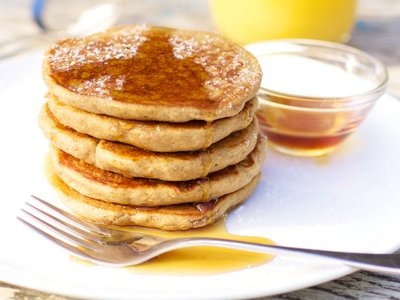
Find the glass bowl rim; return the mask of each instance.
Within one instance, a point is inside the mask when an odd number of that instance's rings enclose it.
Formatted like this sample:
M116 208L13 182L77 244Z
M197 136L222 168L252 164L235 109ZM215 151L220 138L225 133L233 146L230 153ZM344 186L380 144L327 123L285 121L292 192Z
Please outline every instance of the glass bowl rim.
M342 96L328 97L308 96L304 95L280 92L280 91L265 88L261 86L260 90L268 94L275 96L294 98L299 101L308 102L330 101L335 102L353 102L356 98L360 99L359 104L370 101L374 101L374 99L368 100L369 96L381 93L386 88L389 77L386 66L382 62L366 52L351 46L343 44L321 40L305 39L275 39L273 40L261 41L248 44L244 46L246 50L253 54L256 58L269 53L265 50L265 54L261 54L262 45L278 45L286 46L290 45L301 46L309 48L323 48L327 50L332 50L341 51L345 53L349 53L355 56L362 57L370 62L380 70L383 77L374 87L366 91ZM253 47L260 47L259 54L252 53L249 49ZM276 54L281 52L276 50L269 52ZM288 53L288 51L281 50L283 51L280 53ZM366 97L365 101L361 100Z

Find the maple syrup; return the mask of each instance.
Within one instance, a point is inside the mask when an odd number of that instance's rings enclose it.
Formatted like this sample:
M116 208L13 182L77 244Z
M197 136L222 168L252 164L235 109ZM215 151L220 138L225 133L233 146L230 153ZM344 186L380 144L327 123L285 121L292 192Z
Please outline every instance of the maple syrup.
M269 144L280 152L298 156L318 156L327 154L331 152L351 134L358 126L371 108L368 106L354 111L347 109L328 109L325 110L317 108L315 110L302 107L295 107L285 104L284 97L279 103L275 102L272 104L264 100L260 99L260 107L257 113L261 131L268 137ZM293 102L293 98L286 102Z
M125 102L157 103L172 105L180 105L183 101L187 104L198 107L213 107L219 104L211 100L205 87L205 83L211 77L201 64L196 63L192 57L177 57L171 39L172 33L167 30L152 28L154 29L136 33L128 37L123 35L114 37L109 40L94 40L80 46L77 40L66 40L59 43L58 47L70 47L74 49L74 54L69 54L72 61L71 67L67 68L57 59L57 48L50 49L51 58L51 72L54 79L61 85L72 91L91 96L110 97L115 100Z
M334 150L339 143L340 143L350 135L350 133L333 136L318 137L296 136L286 135L279 133L275 133L266 129L264 131L269 139L269 143L275 148L281 152L289 154L301 154L306 156L310 156L321 155L326 154Z
M179 275L203 275L220 273L234 271L252 267L267 263L272 260L274 256L265 254L231 249L227 249L212 247L194 247L192 248L180 249L159 256L141 265L128 268L135 272L150 274ZM226 226L226 218L225 218L212 225L197 229L185 231L170 231L172 232L140 227L131 227L127 229L141 233L148 233L167 238L196 237L206 237L230 239L240 241L252 242L269 245L274 244L271 240L261 237L234 235L228 232Z

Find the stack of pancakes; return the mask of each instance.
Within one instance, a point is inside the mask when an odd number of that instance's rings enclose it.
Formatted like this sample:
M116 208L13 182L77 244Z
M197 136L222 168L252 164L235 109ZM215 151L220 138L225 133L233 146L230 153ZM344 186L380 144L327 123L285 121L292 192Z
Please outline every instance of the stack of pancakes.
M70 39L57 42L47 51L43 66L43 75L49 91L40 115L40 126L51 143L52 166L60 181L59 187L64 203L80 216L95 222L117 225L138 225L170 230L182 230L204 226L217 220L233 207L245 200L257 186L264 157L264 140L259 135L255 112L258 104L255 96L261 80L261 71L257 60L243 48L215 34L144 26L124 26L79 39Z

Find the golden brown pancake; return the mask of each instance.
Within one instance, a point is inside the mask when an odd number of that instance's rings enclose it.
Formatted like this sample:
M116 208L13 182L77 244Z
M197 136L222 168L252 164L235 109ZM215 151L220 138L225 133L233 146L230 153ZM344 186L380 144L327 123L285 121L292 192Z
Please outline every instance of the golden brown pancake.
M69 186L85 196L109 202L127 205L155 206L162 205L167 205L191 202L206 202L214 198L236 191L250 182L253 177L260 173L265 156L265 142L263 138L259 137L256 147L242 162L225 168L219 171L212 173L205 177L193 180L176 182L156 180L140 178L128 178L122 175L112 172L103 170L96 167L74 157L54 147L51 147L51 153L54 169L57 175Z
M96 149L100 141L100 140L86 134L81 133L61 124L51 112L46 102L40 112L38 120L39 126L47 139L58 148L70 154L91 164L95 164L96 158Z
M135 177L152 178L170 181L184 181L198 178L240 162L253 150L257 142L258 130L258 124L256 119L245 129L234 133L212 145L207 150L192 152L164 153L147 151L130 145L98 139L78 132L61 124L50 111L47 104L44 104L39 117L39 124L46 137L58 148L101 169L115 172L128 177Z
M107 225L117 225L121 226L132 225L144 226L166 230L186 230L201 227L215 222L226 214L230 210L248 198L256 187L260 179L260 175L256 175L249 183L237 191L203 203L191 203L153 207L147 207L120 205L106 202L87 197L77 192L69 187L57 177L55 186L60 193L62 202L79 216L90 221Z
M100 139L120 142L132 145L142 149L158 152L168 152L193 151L207 148L214 143L226 137L233 132L244 129L252 122L257 106L257 98L248 101L243 110L233 117L225 118L208 123L204 121L194 121L183 123L176 123L124 120L109 116L90 113L85 111L63 103L58 99L52 95L48 95L48 103L51 111L60 122L64 125L70 127L79 132L87 134Z
M116 27L103 32L79 39L67 39L56 43L47 51L43 66L43 75L50 92L58 97L65 103L92 113L108 115L126 119L177 122L186 122L192 120L203 120L210 121L235 115L241 111L247 101L255 96L261 81L261 69L255 57L240 46L214 33L145 26Z

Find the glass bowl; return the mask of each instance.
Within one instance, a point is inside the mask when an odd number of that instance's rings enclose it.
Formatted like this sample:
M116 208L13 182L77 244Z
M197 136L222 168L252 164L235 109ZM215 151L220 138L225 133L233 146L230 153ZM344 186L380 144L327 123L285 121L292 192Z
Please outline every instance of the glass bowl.
M272 147L283 153L300 156L320 156L331 152L350 135L354 132L365 118L380 96L384 93L388 79L387 71L384 65L368 54L359 50L342 44L313 40L288 39L255 43L245 47L258 58L263 70L263 78L260 90L258 94L259 106L257 114L262 130L267 136Z

